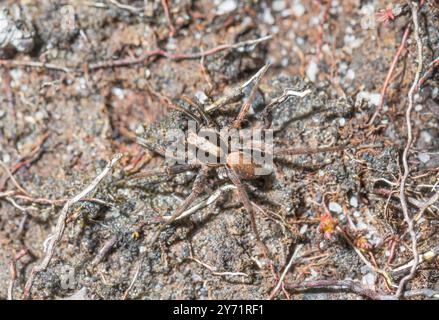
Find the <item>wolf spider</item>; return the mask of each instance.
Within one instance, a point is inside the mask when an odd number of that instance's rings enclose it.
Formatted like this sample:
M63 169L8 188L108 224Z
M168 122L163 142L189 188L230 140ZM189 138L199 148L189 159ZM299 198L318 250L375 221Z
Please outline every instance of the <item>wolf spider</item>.
M245 150L230 151L226 155L222 154L226 159L225 163L195 161L188 163L169 166L155 170L144 171L132 177L137 180L145 177L156 176L173 176L180 173L198 170L189 195L170 218L164 221L152 238L150 243L154 244L164 229L178 219L205 190L205 181L216 173L216 177L229 179L237 189L239 198L250 217L252 229L256 236L256 240L260 243L253 207L243 182L243 180L250 180L260 177L254 173L258 165L245 156ZM199 112L199 116L186 109L179 110L206 127L219 129L218 125L211 116L212 112L234 102L238 101L243 95L243 90L253 82L255 82L248 96L242 105L238 114L233 122L228 124L227 128L240 129L246 117L255 98L259 84L269 65L263 67L246 82L236 87L227 94L205 107L188 99L184 99ZM263 129L269 129L271 125L271 112L278 105L292 96L303 97L310 93L310 89L303 92L286 89L283 94L264 107L263 116ZM272 156L313 154L314 153L340 151L343 147L313 148L272 148ZM216 145L210 144L197 136L189 137L189 139L198 149L207 150L214 154L221 154L220 148ZM153 147L140 137L137 142L147 148L163 156L164 152Z

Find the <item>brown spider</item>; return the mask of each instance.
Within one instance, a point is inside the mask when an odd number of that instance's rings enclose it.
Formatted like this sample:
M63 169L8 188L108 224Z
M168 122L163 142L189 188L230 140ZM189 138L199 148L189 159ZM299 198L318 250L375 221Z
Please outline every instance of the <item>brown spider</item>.
M164 167L159 169L142 172L131 177L131 179L139 179L152 176L171 176L188 171L199 170L193 183L191 192L170 218L164 221L150 241L154 244L164 229L178 219L205 190L206 180L216 173L217 177L229 179L237 189L239 198L250 217L252 229L259 244L260 240L255 220L254 211L243 181L259 178L261 174L256 173L259 169L269 175L273 170L264 171L261 164L256 161L251 155L256 151L269 154L273 156L312 154L322 152L330 152L342 150L343 146L320 148L271 148L266 144L232 150L228 147L220 148L219 144L211 142L191 131L187 136L187 143L196 147L196 149L214 155L215 160L221 158L225 161L204 161L197 159L184 163ZM230 92L209 105L205 106L200 105L187 98L185 100L199 112L200 117L186 109L180 110L199 124L198 130L203 126L213 129L215 133L219 134L219 126L211 116L212 112L239 100L243 95L243 90L252 83L254 84L248 96L243 103L237 116L231 123L225 125L226 129L241 129L257 92L258 86L269 65L265 65L246 82L236 87ZM283 94L266 105L263 112L264 125L260 130L268 130L271 125L271 112L278 105L292 96L303 97L310 93L310 89L300 93L287 88ZM144 139L139 137L138 143L160 155L165 156L165 152L154 147Z

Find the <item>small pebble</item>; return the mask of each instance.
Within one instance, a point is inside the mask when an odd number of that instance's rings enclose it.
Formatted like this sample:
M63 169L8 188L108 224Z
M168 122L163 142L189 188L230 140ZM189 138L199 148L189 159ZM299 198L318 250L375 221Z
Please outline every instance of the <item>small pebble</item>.
M363 265L360 269L361 274L365 275L366 274L370 272L371 270L367 265Z
M358 199L354 196L352 196L349 201L350 205L353 207L357 208L358 206Z
M219 14L220 15L229 13L237 9L237 2L234 0L225 0L220 3L217 8L217 14Z
M419 153L418 155L418 159L423 163L427 163L430 159L430 158L429 154L423 153Z
M88 297L87 292L87 288L85 287L83 287L72 295L68 297L61 299L62 300L92 300Z
M195 96L200 103L203 104L207 102L208 100L208 98L206 94L202 91L197 91L195 94Z
M346 78L350 79L351 80L355 79L355 71L354 71L351 69L349 69L346 74Z
M139 135L143 134L145 131L144 127L142 125L138 125L135 131L136 134Z
M275 20L269 9L265 9L263 13L263 18L262 16L263 21L267 24L269 24L271 25L275 23Z
M342 209L341 205L335 202L330 202L329 205L329 210L336 213L342 213L343 209Z
M7 164L8 163L11 161L11 157L8 153L4 153L2 159L3 162Z
M373 93L365 91L362 91L358 93L356 99L364 100L369 101L370 104L377 106L380 104L381 96L381 94L377 93Z
M303 235L304 234L305 234L308 228L308 224L307 226L306 224L304 225L300 228L299 233Z
M368 229L368 225L363 221L361 220L357 223L356 227L359 229L364 230Z
M285 9L286 5L284 0L276 0L274 1L273 1L272 5L272 9L277 12L283 11Z
M296 0L293 5L292 10L292 11L295 16L300 17L305 13L305 8L302 4L300 0Z
M375 274L368 272L370 273L368 273L362 277L362 284L370 289L374 289L375 288L376 276Z
M420 112L423 108L424 107L420 104L417 104L415 107L415 111L418 112Z
M112 92L119 100L123 100L124 98L124 90L120 88L116 87L115 86L112 90Z
M420 137L424 142L428 144L432 142L432 138L431 134L427 131L423 130L425 131L421 131L420 136Z
M313 60L312 59L308 66L306 70L306 74L309 79L313 82L315 82L317 77L318 70L318 66L316 62Z

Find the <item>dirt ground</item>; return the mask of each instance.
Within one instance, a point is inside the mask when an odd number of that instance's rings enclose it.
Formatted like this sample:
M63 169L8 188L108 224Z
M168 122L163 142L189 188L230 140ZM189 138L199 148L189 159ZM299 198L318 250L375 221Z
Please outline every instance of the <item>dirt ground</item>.
M420 255L413 278L407 280L405 298L415 299L439 298L439 138L439 77L436 71L439 48L439 8L437 0L415 2L419 28L415 24L411 7L404 1L219 0L209 1L171 0L98 1L1 0L0 28L0 299L356 299L397 297L400 280L410 274L416 252ZM174 109L194 110L183 97L209 104L248 79L268 62L270 67L260 82L245 127L254 127L263 123L263 108L289 88L299 91L311 90L305 97L292 97L279 104L271 114L276 146L311 148L346 145L345 149L329 152L278 157L274 174L243 182L253 204L260 241L252 229L251 221L232 182L212 176L205 182L205 190L193 205L215 196L214 201L164 229L156 243L150 243L163 216L174 213L190 193L197 171L131 180L130 176L162 167L164 158L138 144L142 141L159 148L167 147L166 131L183 127L188 116ZM90 185L117 152L124 155L96 187L79 201L66 208L67 201ZM222 126L232 121L251 90L245 89L240 100L210 114ZM410 106L413 141L405 157L408 134L406 109ZM395 66L381 105L382 89L391 66ZM51 243L54 251L47 266L32 274L50 252ZM52 235L60 221L66 225L58 240ZM403 181L406 206L399 193ZM418 73L421 81L409 94ZM423 70L417 71L420 54ZM409 167L405 177L404 159ZM414 232L417 250L412 245Z

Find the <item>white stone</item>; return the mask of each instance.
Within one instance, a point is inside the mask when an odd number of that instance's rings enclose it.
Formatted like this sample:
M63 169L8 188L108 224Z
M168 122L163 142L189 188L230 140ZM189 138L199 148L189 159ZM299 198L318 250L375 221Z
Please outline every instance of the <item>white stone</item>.
M296 0L293 5L292 7L292 11L295 16L300 17L305 13L305 8L302 4L300 0Z
M350 68L347 72L346 77L351 80L354 80L355 78L355 72L351 69Z
M428 144L429 143L431 143L432 139L432 138L431 134L427 131L421 131L420 136L421 139L425 141L424 142Z
M11 161L11 157L8 153L4 153L2 159L3 162L5 163L9 163Z
M329 210L336 213L341 213L343 210L340 204L339 204L335 202L330 202L329 205Z
M217 8L217 14L226 14L236 10L237 6L237 2L234 0L225 0L220 3Z
M363 221L361 220L357 223L356 227L361 230L365 230L368 229L368 225Z
M271 25L275 23L275 20L269 9L265 9L263 13L263 17L262 18L265 23Z
M209 98L207 96L203 91L197 91L195 94L195 96L199 102L203 104L207 102Z
M142 125L138 125L135 131L136 134L139 135L143 134L145 131L143 126Z
M313 82L315 82L317 77L318 71L319 71L317 63L316 64L315 60L311 60L306 70L306 74L309 79Z
M375 288L376 276L374 273L368 272L370 273L368 273L362 277L362 284L370 289L374 289Z
M339 121L339 125L343 127L343 125L344 127L346 123L346 119L344 118L340 118Z
M119 100L123 100L124 98L124 90L120 88L116 87L115 86L112 90L112 92Z
M362 91L358 93L356 99L359 100L359 99L369 101L370 104L377 106L380 104L381 96L381 94L377 93L373 93L365 91Z
M418 159L423 163L427 163L430 159L430 158L429 154L423 153L419 153L418 155Z
M87 288L85 287L83 287L72 295L68 297L61 299L62 300L92 300L88 297L87 292Z
M318 16L314 16L310 18L309 21L309 25L312 26L316 26L320 24L320 17Z
M271 34L275 34L279 33L279 27L276 25L274 25L270 28Z
M352 196L349 201L350 205L353 207L357 208L358 206L358 199L354 196Z
M424 107L420 104L417 104L415 107L415 111L418 112L422 110L423 108Z
M305 234L308 228L308 226L309 225L305 224L300 228L299 233L303 235L304 234Z
M274 1L273 1L272 5L272 9L277 12L283 11L285 9L286 5L284 0L276 0Z

